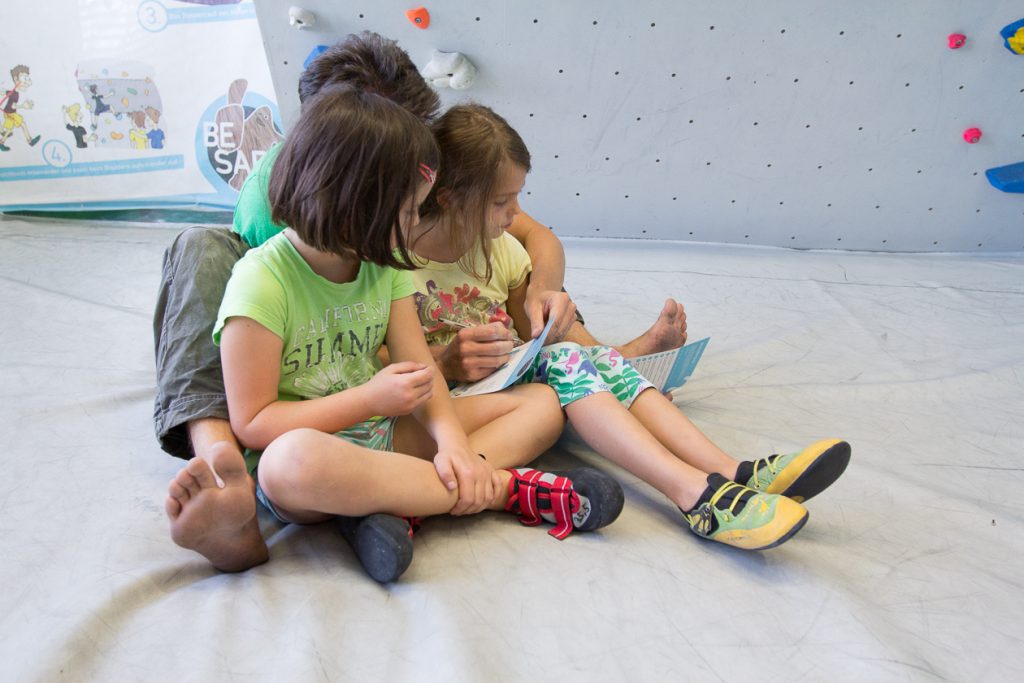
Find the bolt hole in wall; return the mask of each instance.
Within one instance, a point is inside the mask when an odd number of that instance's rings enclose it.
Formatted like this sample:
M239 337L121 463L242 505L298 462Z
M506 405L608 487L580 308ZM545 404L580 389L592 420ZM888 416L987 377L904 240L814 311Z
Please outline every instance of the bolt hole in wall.
M385 0L315 5L321 21L306 32L287 27L288 3L270 0L256 5L275 81L286 123L298 112L293 92L302 60L312 47L365 28L395 38L422 67L435 49L464 52L480 70L476 83L467 91L440 90L445 105L470 99L493 106L520 131L535 157L525 209L564 235L754 243L791 247L891 250L1024 250L1024 195L997 191L979 171L1024 160L1019 111L1024 57L1005 50L999 29L1018 19L1024 7L1005 0L977 3L940 0L881 1L830 4L826 13L817 1L706 3L641 2L602 5L577 0L476 3L458 0L430 7L431 24L421 31L403 16L411 5ZM972 128L980 132L973 143L963 135ZM950 41L957 35L965 37L955 50Z

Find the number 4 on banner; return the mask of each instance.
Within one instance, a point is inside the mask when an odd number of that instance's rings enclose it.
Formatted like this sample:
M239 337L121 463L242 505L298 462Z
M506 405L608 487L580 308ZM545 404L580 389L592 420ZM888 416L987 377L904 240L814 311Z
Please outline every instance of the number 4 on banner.
M44 161L50 166L58 168L62 168L67 166L71 163L72 155L70 148L65 144L58 140L50 140L43 144L42 153Z

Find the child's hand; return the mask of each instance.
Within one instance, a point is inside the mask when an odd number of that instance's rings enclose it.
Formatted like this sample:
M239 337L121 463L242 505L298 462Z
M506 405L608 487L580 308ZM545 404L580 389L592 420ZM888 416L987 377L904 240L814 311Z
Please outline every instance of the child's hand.
M387 416L397 416L409 414L431 397L435 370L433 366L429 366L410 361L391 363L382 369L368 382L361 387L368 393L367 405L371 407L373 414Z
M509 360L509 355L513 348L513 332L500 323L488 324L461 329L453 340L438 359L446 379L465 382L474 382L487 377Z
M501 483L497 473L483 458L463 448L457 449L441 449L434 458L434 465L442 482L450 490L459 489L459 500L449 513L453 515L474 514L487 508L493 501L500 488Z

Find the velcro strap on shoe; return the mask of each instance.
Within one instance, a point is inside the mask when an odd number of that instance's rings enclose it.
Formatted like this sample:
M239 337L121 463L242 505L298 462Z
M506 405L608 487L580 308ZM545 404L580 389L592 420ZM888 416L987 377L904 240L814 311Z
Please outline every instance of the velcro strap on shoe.
M544 520L555 525L548 533L561 541L573 531L573 515L580 507L579 497L574 490L571 480L566 477L527 468L509 469L512 476L510 483L510 497L505 509L519 515L521 523L527 526L536 526Z

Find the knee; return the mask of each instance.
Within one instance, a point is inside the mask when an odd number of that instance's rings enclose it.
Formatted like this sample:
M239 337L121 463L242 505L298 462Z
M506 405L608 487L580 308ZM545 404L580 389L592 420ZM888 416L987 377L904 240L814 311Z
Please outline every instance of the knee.
M326 435L314 429L301 428L286 433L271 442L263 452L259 461L258 474L261 487L272 497L283 490L298 491L308 490L319 476L317 463L318 455L323 449L322 438Z
M521 397L523 406L531 412L530 419L531 428L539 434L549 435L551 441L557 439L564 427L566 418L557 393L553 388L546 384L534 383L521 387L525 390Z
M202 278L205 274L212 274L218 277L224 272L229 273L234 264L246 252L246 247L242 242L240 237L228 229L203 226L193 226L180 233L165 252L165 263L175 272L181 272L190 277Z
M556 392L552 387L544 383L538 382L522 385L518 389L517 393L521 405L527 405L535 407L539 409L547 409L554 412L560 412L560 403Z

